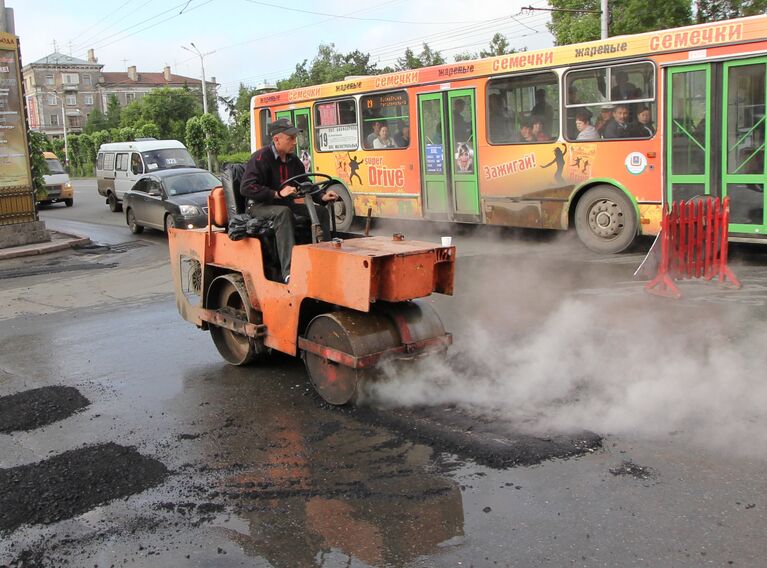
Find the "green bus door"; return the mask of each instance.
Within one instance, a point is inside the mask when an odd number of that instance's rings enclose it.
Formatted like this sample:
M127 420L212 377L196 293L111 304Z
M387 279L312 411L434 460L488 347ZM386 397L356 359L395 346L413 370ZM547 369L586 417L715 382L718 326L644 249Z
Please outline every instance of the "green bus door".
M418 95L419 112L420 152L424 217L431 219L470 222L480 221L478 181L476 158L476 128L474 94L472 89L458 90Z
M723 109L721 170L722 174L722 193L730 197L730 232L759 235L767 233L765 189L765 95L765 79L767 67L767 57L725 63L723 79Z
M667 158L666 193L667 201L689 199L697 195L730 196L730 232L757 235L767 234L767 198L765 192L766 168L765 121L767 58L761 57L720 63L693 65L668 69L667 79L666 154Z
M304 165L307 171L312 171L313 161L312 135L311 126L310 109L304 108L294 110L280 111L275 114L275 119L287 118L292 123L302 131L297 136L296 148L295 152Z

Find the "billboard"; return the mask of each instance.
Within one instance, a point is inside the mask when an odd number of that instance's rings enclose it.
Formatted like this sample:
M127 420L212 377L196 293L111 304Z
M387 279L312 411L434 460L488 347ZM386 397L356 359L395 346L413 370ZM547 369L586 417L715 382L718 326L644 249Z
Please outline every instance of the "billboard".
M14 35L0 32L0 194L10 189L31 188L31 180L26 133L26 123L24 115L17 39Z

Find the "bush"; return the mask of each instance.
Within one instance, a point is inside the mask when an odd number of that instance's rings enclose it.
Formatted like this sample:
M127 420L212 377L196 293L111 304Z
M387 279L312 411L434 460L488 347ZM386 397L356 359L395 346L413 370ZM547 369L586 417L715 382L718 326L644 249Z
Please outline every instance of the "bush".
M228 163L243 163L247 162L250 158L251 154L250 152L235 152L237 153L223 154L219 154L217 158L219 163L222 167Z

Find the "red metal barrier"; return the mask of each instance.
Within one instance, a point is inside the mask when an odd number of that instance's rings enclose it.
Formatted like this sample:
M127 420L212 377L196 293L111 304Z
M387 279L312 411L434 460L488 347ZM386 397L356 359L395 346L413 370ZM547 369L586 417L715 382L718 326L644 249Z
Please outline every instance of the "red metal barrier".
M729 212L729 196L722 201L712 198L698 199L685 202L673 202L670 210L664 210L661 226L661 256L657 276L645 285L645 290L650 293L667 297L680 298L681 294L674 280L704 277L707 281L717 277L721 286L729 282L729 287L740 288L741 284L727 264Z

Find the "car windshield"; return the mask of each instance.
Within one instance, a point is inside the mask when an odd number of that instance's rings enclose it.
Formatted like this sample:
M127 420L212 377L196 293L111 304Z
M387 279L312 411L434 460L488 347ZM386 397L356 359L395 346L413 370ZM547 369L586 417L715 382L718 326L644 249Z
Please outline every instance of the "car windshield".
M196 167L194 160L185 148L175 148L171 149L160 149L141 152L147 171L155 171L179 167Z
M65 172L60 162L56 159L45 159L48 169L48 174L61 174L65 173Z
M165 188L169 196L209 191L220 184L219 179L206 171L169 176L164 179Z

